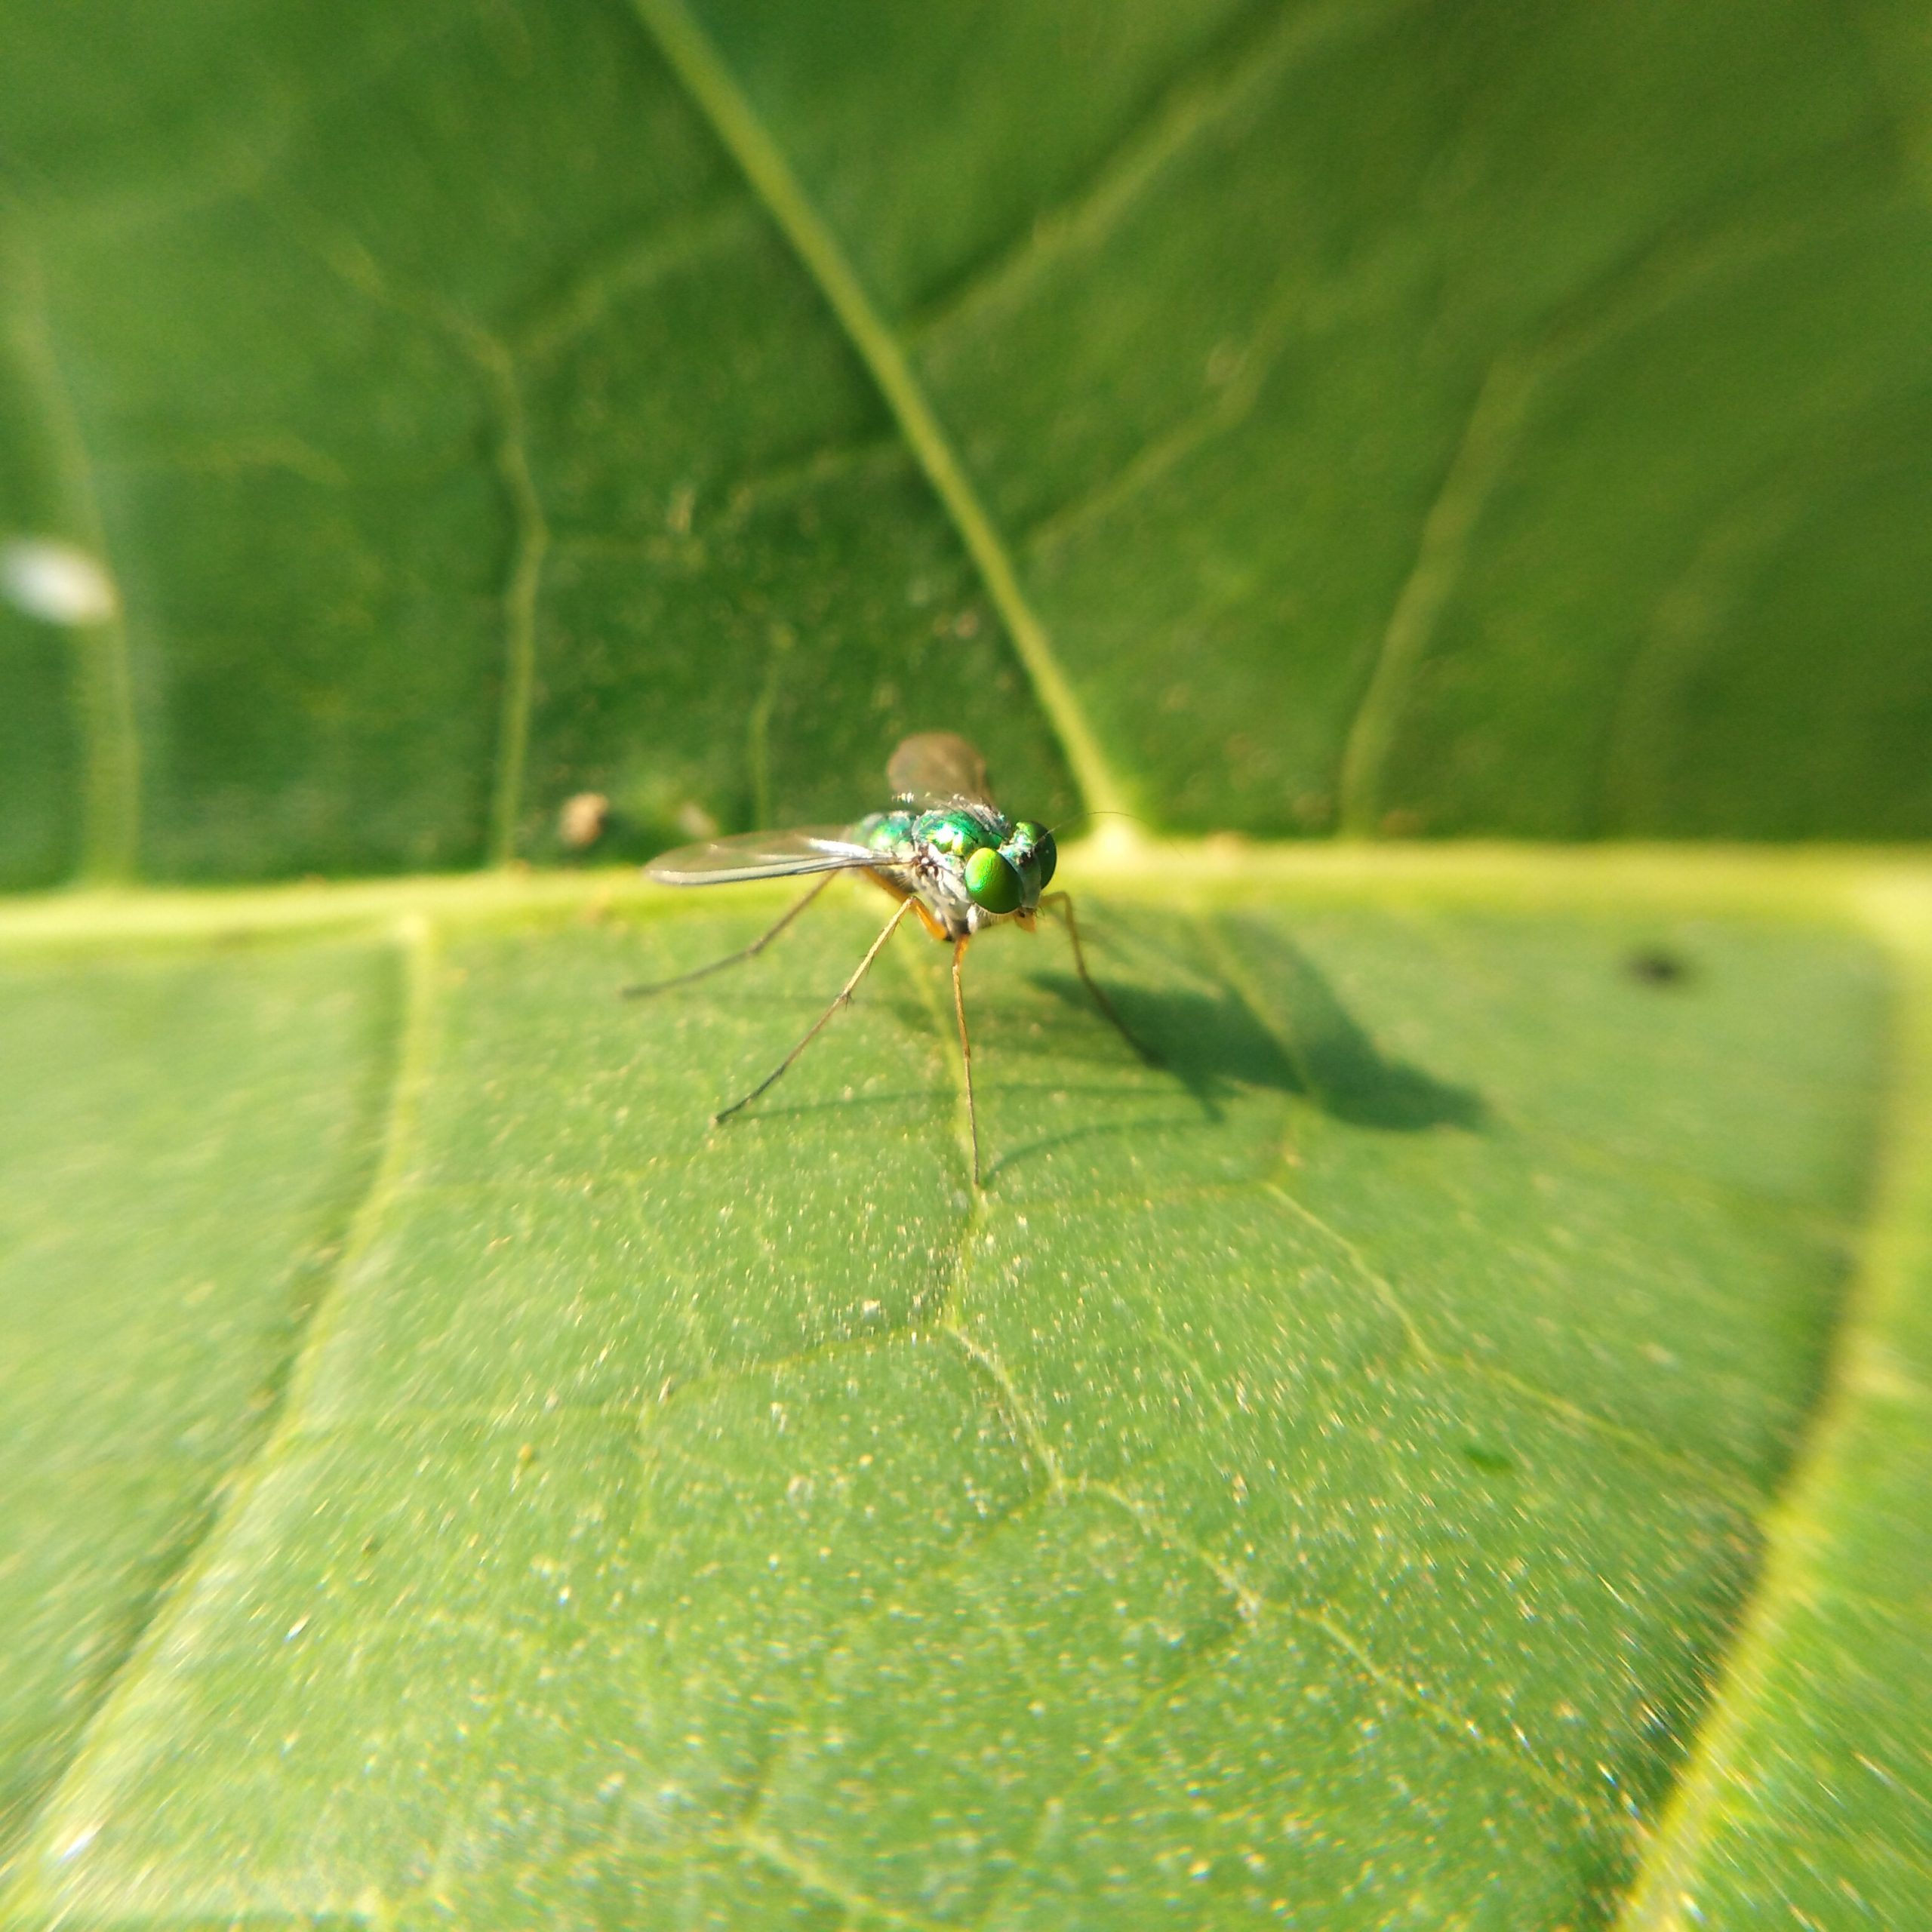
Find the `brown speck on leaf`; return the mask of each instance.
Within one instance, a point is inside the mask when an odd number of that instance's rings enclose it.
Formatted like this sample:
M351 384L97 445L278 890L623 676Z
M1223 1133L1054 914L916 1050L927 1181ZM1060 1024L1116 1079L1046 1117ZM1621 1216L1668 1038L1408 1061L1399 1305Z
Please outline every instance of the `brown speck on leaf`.
M595 842L603 834L609 819L610 802L605 794L589 792L574 795L564 802L558 815L558 835L564 845L571 850L583 850Z

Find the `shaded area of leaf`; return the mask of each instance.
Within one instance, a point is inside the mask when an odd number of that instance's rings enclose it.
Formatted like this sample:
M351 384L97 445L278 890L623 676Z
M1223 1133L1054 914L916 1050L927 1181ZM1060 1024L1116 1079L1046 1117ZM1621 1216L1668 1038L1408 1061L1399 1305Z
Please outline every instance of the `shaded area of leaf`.
M979 495L1112 775L1155 824L1254 829L1903 836L1932 828L1932 676L1918 633L1928 564L1927 209L1913 131L1924 90L1916 54L1873 59L1871 20L1812 1L1641 3L1629 16L1416 0L1170 0L904 11L890 0L792 8L694 0L690 10L857 274ZM235 4L213 10L82 0L14 11L0 140L14 161L9 235L39 263L44 302L0 332L0 534L73 532L75 475L85 472L127 618L131 721L88 706L75 641L0 618L0 881L42 883L72 866L87 773L115 774L149 874L212 878L467 865L496 844L554 857L565 800L608 798L614 851L676 842L702 828L857 812L901 731L952 724L984 738L1014 797L1050 819L1078 804L1039 703L862 355L632 12L616 5Z
M1060 48L1028 46L1026 78L995 78L1027 35L1026 8L1004 8L931 66L888 0L843 0L829 17L695 0L700 14L914 348L1101 737L1164 823L1393 832L1902 833L1932 822L1923 760L1932 683L1909 636L1927 569L1926 202L1915 155L1922 60L1870 57L1871 20L1818 5L1644 6L1620 17L1405 4L1157 8L1174 52L1119 85L1153 27L1138 15L1089 48L1076 9ZM931 109L912 165L881 169L870 137L936 93L989 104L974 117ZM1106 105L1134 103L1107 125L1085 97L1097 65ZM829 49L864 46L899 58L836 60Z
M1109 992L1130 1030L1208 1109L1234 1084L1257 1085L1303 1096L1341 1121L1394 1131L1417 1131L1437 1126L1478 1127L1484 1117L1481 1097L1472 1090L1434 1079L1422 1069L1383 1054L1306 955L1265 927L1236 916L1222 922L1223 945L1258 944L1267 947L1284 981L1288 1029L1272 1031L1226 967L1202 961L1195 970L1208 984L1160 988L1125 980ZM1091 1007L1091 996L1075 977L1036 974L1035 980L1072 1005Z

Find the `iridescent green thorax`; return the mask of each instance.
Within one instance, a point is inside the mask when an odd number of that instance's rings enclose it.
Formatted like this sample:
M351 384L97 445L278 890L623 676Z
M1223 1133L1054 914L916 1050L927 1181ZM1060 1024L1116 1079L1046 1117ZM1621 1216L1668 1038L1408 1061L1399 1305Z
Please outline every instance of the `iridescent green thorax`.
M852 829L852 838L881 854L881 868L897 873L949 934L958 937L974 932L995 918L1034 911L1054 869L1056 854L1051 834L1030 821L1014 821L989 805L960 802L939 810L916 811L906 808L871 814Z

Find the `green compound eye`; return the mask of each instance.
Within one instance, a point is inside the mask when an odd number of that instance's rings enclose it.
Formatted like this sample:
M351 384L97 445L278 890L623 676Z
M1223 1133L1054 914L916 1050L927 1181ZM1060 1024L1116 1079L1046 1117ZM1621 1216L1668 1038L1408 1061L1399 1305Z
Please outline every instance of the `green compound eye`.
M1057 861L1057 848L1052 833L1044 828L1028 823L1017 829L1021 832L1033 835L1032 863L1037 867L1040 888L1043 891L1054 877Z
M998 915L1017 911L1023 898L1023 884L1018 871L998 849L986 846L972 854L965 863L964 880L970 897L980 908Z

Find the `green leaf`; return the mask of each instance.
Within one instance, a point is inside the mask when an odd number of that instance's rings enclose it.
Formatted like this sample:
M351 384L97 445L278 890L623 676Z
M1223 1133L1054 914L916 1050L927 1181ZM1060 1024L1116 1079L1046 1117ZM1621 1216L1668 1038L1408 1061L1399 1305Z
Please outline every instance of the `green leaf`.
M614 801L618 849L674 840L681 824L817 818L909 728L963 728L1047 813L1126 809L1172 829L1893 836L1932 831L1932 674L1920 623L1932 508L1932 220L1918 138L1932 69L1909 14L1801 0L1638 1L1618 11L1404 0L1084 0L948 8L648 0L620 5L72 3L9 9L0 229L0 531L62 539L106 565L119 608L63 636L10 613L0 647L0 878L254 876L445 866L555 852L558 806L588 790Z
M0 195L0 886L497 868L491 876L240 894L71 895L0 914L0 1916L8 1925L1348 1926L1909 1926L1932 1921L1927 1267L1932 1211L1932 895L1921 866L1715 856L1284 855L1222 838L1070 859L1103 980L1161 1064L1143 1066L1093 1010L1052 935L976 946L970 972L988 1186L974 1189L943 958L906 937L775 1094L706 1132L820 1011L881 915L834 904L752 968L638 1004L615 992L746 942L782 901L663 897L504 863L562 857L565 801L605 794L611 857L728 827L847 816L903 731L971 732L1014 800L1069 831L1089 811L1180 832L1899 837L1932 830L1932 661L1922 648L1929 469L1925 36L1889 1L1525 9L1497 0L568 5L72 0L8 8Z
M1932 1566L1924 1524L1932 897L1921 875L1820 863L1481 857L1327 863L1177 848L1162 867L1077 872L1096 971L1165 1065L1142 1065L1085 999L1055 935L998 934L973 949L968 976L988 1188L971 1189L943 954L902 934L845 1014L766 1101L715 1133L705 1117L774 1063L875 931L882 903L834 900L752 965L640 1003L615 995L743 943L784 903L552 878L26 905L4 918L7 1212L0 1370L8 1924L506 1923L843 1926L1607 1924L1759 1924L1787 1906L1822 1924L1915 1923L1931 1894L1921 1797L1931 1721L1915 1635Z

